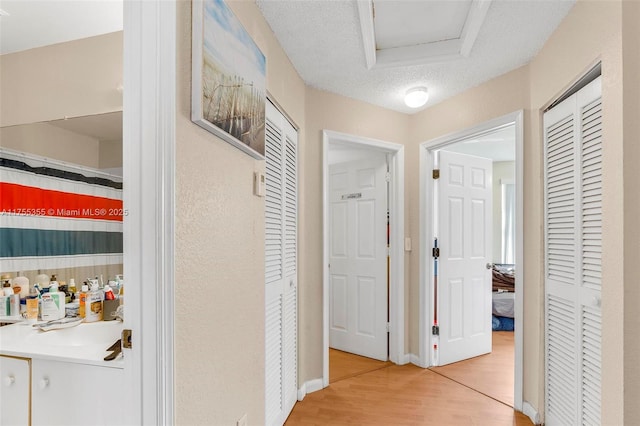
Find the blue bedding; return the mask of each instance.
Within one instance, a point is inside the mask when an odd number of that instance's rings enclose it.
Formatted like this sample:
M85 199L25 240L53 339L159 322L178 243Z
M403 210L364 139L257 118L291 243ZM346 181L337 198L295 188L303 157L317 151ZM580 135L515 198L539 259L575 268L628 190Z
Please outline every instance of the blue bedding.
M514 331L514 319L512 318L492 315L492 331Z

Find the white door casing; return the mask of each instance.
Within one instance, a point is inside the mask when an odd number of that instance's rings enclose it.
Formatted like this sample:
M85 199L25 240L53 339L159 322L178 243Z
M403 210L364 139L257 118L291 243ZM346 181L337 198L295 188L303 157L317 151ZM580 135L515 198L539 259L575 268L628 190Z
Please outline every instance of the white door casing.
M601 265L602 247L602 128L601 82L600 77L544 114L545 160L545 335L545 377L545 425L575 424L601 424L601 299L602 273Z
M297 131L271 103L267 101L266 112L265 166L266 170L265 212L265 347L265 417L267 425L282 425L290 413L297 399Z
M358 161L334 165L329 167L329 282L330 286L329 303L330 347L368 357L386 361L388 357L388 340L387 323L388 319L387 262L387 162L384 154L372 153L372 158Z
M491 271L485 266L491 262L492 210L492 160L445 151L440 151L440 178L434 181L438 185L437 200L440 255L439 259L438 296L439 346L438 365L444 365L491 352L492 337L491 316Z

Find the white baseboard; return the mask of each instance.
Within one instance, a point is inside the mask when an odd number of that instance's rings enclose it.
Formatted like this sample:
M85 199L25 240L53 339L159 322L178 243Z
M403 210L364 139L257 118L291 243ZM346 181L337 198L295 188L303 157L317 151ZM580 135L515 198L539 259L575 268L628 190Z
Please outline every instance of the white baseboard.
M411 354L405 354L401 356L400 356L399 360L398 365L404 365L410 363L411 363Z
M523 414L530 418L534 425L541 425L540 416L538 412L531 404L526 401L523 401Z
M323 383L323 378L317 378L319 379L314 379L306 382L299 388L297 393L298 401L302 401L307 394L320 390L324 388Z
M413 364L422 368L426 368L430 367L428 365L424 365L422 364L419 356L414 354L410 354L410 362Z

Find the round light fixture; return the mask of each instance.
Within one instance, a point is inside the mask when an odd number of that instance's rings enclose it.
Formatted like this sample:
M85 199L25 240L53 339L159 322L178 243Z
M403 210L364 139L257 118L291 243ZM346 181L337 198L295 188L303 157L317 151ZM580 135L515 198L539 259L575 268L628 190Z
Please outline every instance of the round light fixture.
M429 96L427 88L423 87L417 87L407 91L405 97L405 103L408 107L413 108L418 108L426 104Z

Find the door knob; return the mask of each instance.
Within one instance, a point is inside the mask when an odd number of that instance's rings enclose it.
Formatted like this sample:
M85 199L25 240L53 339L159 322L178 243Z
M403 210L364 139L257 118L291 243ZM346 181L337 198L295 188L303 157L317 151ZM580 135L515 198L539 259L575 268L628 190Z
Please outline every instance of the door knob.
M15 377L12 375L8 376L4 379L4 381L6 386L10 386L14 384L15 382Z
M49 385L49 380L48 378L44 378L40 380L39 385L40 389L44 389L48 387Z
M490 269L489 270L493 268L494 264L492 263L486 263L486 269Z

